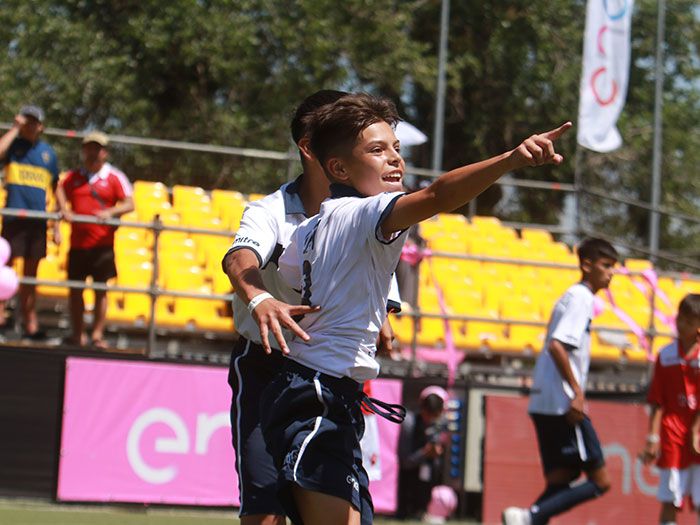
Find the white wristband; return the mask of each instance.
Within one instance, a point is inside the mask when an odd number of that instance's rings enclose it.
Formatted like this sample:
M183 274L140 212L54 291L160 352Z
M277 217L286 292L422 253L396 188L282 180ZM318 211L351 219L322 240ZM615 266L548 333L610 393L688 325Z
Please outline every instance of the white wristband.
M264 292L257 295L251 299L247 306L248 311L252 314L255 309L259 304L268 299L272 299L273 297L270 293Z
M660 436L657 434L648 434L646 438L646 441L649 443L659 443L660 441Z

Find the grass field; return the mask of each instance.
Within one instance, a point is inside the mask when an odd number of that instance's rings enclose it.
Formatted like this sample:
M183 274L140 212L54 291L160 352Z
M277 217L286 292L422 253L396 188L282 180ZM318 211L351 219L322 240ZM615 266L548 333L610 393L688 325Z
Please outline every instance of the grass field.
M60 504L42 501L19 499L0 499L0 524L5 525L224 525L239 525L236 510L201 510L138 506L123 506L99 505L93 506ZM374 521L379 525L417 525L421 522L400 522L379 517ZM475 521L449 521L454 525L478 525Z

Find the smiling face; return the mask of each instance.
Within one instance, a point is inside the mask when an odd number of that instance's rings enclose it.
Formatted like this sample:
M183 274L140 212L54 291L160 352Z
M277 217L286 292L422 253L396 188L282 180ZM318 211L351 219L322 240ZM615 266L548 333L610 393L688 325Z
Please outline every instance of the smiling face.
M400 144L391 126L385 120L370 125L361 132L351 151L346 155L329 158L326 164L328 171L336 181L352 186L363 195L370 196L386 192L405 191L402 183L405 170L405 163L400 153Z

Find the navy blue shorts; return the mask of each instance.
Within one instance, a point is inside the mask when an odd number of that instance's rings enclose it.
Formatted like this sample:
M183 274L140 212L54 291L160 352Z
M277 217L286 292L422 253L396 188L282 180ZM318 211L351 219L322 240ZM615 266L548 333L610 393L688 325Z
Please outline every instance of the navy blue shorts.
M547 473L555 469L564 468L588 472L601 467L605 464L604 458L600 442L589 418L585 416L581 422L574 426L568 423L565 416L555 415L530 414L536 430L543 470Z
M291 494L292 483L305 489L339 497L349 502L360 512L362 525L370 525L374 516L367 474L363 467L360 440L364 432L364 421L360 406L363 385L348 378L334 378L301 365L289 359L285 359L284 368L266 389L261 400L262 428L267 445L279 470L279 498L291 520L297 525L304 525Z
M270 515L285 515L284 509L277 498L278 473L274 465L272 457L266 449L260 425L260 399L263 391L281 369L284 359L280 352L274 350L271 355L266 354L262 346L240 337L232 352L228 379L232 392L231 415L232 440L236 456L236 468L239 482L240 506L240 516L261 514Z

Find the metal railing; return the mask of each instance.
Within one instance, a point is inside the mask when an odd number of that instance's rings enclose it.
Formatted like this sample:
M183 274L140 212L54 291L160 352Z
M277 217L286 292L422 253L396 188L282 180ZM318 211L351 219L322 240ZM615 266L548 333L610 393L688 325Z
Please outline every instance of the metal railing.
M57 281L24 277L20 277L21 284L63 287L73 289L90 289L114 292L147 294L150 299L150 312L147 329L148 334L146 352L150 357L156 344L156 332L158 325L156 314L156 302L160 296L166 296L224 301L231 301L234 294L206 294L161 288L158 284L159 254L159 237L162 232L171 231L195 234L215 235L232 238L234 233L229 231L166 225L156 216L152 222L137 222L118 219L99 219L93 216L75 215L71 221L79 223L88 223L138 228L153 231L152 260L152 272L149 286L144 288L67 280ZM507 326L514 325L546 327L546 322L519 319L486 317L429 312L418 309L398 314L399 318L404 316L412 318L413 326L411 346L412 366L416 364L417 356L419 325L422 319L440 319L459 322L485 322ZM574 265L552 262L454 253L450 252L432 251L430 257L484 262L494 264L509 264L556 269L579 269ZM0 209L0 215L17 217L23 219L39 219L62 220L61 215L57 213L12 209ZM658 336L673 336L670 332L657 331L654 324L654 295L650 299L650 308L652 315L645 331L649 344L653 345L654 338ZM596 325L592 330L619 333L630 333L631 330L612 326ZM664 272L659 275L677 278L690 276ZM634 276L640 272L631 272Z

